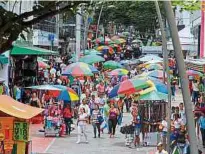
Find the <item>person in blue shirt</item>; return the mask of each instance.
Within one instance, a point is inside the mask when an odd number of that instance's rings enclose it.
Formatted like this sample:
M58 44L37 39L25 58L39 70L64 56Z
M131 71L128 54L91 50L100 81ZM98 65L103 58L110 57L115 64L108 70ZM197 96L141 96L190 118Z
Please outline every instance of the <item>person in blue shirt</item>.
M198 121L201 133L202 136L202 140L203 146L205 149L205 115L203 112L202 114Z

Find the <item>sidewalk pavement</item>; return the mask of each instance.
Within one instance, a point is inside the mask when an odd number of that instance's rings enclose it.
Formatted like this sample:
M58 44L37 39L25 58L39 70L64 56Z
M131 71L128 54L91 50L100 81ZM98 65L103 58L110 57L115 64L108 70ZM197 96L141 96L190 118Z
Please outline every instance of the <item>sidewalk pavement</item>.
M89 143L87 145L86 143L76 144L77 138L77 133L76 129L72 132L70 136L61 137L57 138L44 138L44 137L43 133L35 132L31 135L35 136L31 139L35 139L33 141L33 152L36 154L154 154L156 149L156 147L142 147L137 149L133 147L133 148L126 147L125 144L125 135L121 134L120 132L120 128L118 125L116 132L116 137L114 138L109 138L109 135L107 134L107 130L104 130L104 134L101 134L101 138L93 138L93 129L91 124L87 126L87 131L88 139ZM130 116L126 113L123 120L124 121L122 125L124 125L130 121L129 117ZM41 126L39 126L40 130Z

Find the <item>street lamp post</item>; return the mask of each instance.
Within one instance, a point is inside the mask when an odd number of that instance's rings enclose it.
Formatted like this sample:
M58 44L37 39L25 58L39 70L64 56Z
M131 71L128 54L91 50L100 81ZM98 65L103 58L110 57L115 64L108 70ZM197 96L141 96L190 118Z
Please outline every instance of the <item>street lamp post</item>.
M170 129L169 129L171 125L171 92L170 77L169 73L168 58L167 44L166 35L164 28L164 24L163 23L161 14L158 2L157 0L153 1L155 2L156 9L159 22L161 31L162 43L163 54L164 66L164 82L165 80L165 71L167 75L167 82L168 96L167 113L167 119L168 117L167 121L168 125L167 140L167 145L166 143L166 139L165 141L163 141L164 148L165 146L169 154L170 138Z
M172 37L172 40L174 48L177 65L179 71L179 75L181 80L181 83L183 98L186 114L187 124L188 128L188 132L190 144L190 153L193 154L197 154L198 152L197 143L196 132L195 127L194 118L191 100L190 94L188 86L188 80L187 75L185 71L185 65L181 47L179 38L178 34L178 30L176 24L174 15L170 1L164 1L163 3L167 20L170 28L170 32Z

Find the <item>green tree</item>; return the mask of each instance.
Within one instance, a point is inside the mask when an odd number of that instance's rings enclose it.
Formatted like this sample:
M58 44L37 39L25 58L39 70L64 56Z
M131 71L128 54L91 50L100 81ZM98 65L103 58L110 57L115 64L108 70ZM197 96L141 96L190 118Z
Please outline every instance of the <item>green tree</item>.
M75 15L78 6L83 3L83 4L87 3L88 4L90 2L80 1L41 1L38 3L34 3L34 5L32 11L26 12L19 14L14 13L13 11L9 11L4 8L3 5L7 5L5 4L9 2L7 1L1 1L0 4L0 53L2 53L12 47L12 42L16 40L20 36L24 38L24 36L22 32L24 31L28 32L28 28L46 18L56 15L56 14L65 13L67 17L71 17L71 16ZM14 2L13 7L13 9L16 4L16 2Z
M149 37L155 34L155 30L159 27L157 19L157 16L155 7L154 2L150 1L117 1L111 2L107 1L109 2L104 2L103 13L102 11L101 20L101 24L107 25L108 22L112 21L117 25L131 26L131 25L135 27L135 29L140 33L138 33L141 38ZM96 23L99 15L99 13L100 7L99 5L94 18ZM110 7L108 6L112 5L115 7ZM161 4L160 2L160 6L162 6Z

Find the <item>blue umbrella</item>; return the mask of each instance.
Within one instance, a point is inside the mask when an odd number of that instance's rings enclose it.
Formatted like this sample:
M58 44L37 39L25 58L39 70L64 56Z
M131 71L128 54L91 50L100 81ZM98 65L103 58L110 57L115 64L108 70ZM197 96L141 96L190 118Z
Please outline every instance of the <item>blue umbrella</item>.
M149 76L145 77L139 75L137 76L133 77L138 79L142 78L140 79L146 79L144 78L151 80L154 84L158 92L168 94L168 92L167 85L165 84L160 80L156 78L152 77Z

